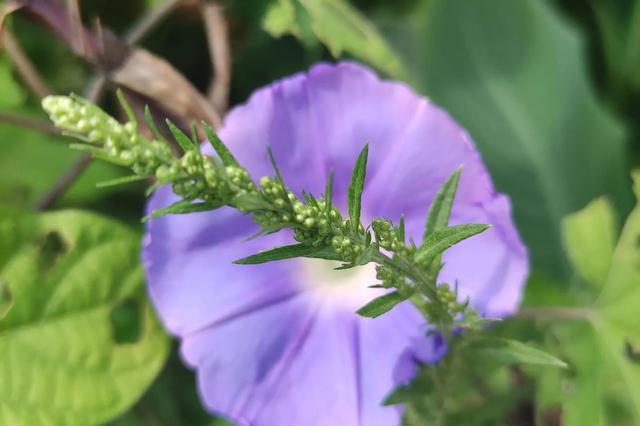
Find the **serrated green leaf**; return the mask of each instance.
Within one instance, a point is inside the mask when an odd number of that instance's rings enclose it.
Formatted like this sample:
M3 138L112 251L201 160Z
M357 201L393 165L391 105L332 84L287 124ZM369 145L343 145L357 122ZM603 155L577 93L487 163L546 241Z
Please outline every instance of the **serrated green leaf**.
M197 150L197 145L192 142L188 136L173 123L168 119L165 120L167 126L174 137L184 152L192 151Z
M249 265L260 264L268 262L296 258L300 257L315 258L331 260L340 260L339 256L331 247L316 247L306 244L301 243L292 245L273 248L232 262L238 264Z
M271 34L277 38L285 34L292 34L308 45L315 41L314 37L325 45L334 57L339 57L345 52L374 66L399 79L405 79L406 71L402 63L394 52L372 24L352 6L346 0L278 0L269 7L263 21L263 27Z
M361 316L369 318L376 318L391 310L397 305L407 300L412 295L408 294L402 294L397 291L394 291L373 299L356 312Z
M570 259L582 277L596 289L601 289L607 278L614 249L616 235L615 212L609 202L603 197L592 202L584 209L567 217L563 221L563 235Z
M169 339L156 319L147 301L142 272L138 261L140 236L122 225L96 215L72 211L63 211L38 215L4 210L0 214L0 241L8 238L13 250L0 267L0 280L5 283L13 297L13 306L0 322L0 380L4 389L0 395L0 419L6 424L27 426L39 424L92 425L102 424L124 411L138 399L160 370L165 361L169 348ZM112 311L123 303L133 304L139 314L139 322L131 325L138 329L138 339L125 344L116 342ZM60 244L47 246L46 241L54 239ZM47 251L47 262L42 261L43 251Z
M150 215L143 217L143 222L169 214L183 214L207 211L214 210L222 206L222 204L211 202L193 202L193 200L181 200L167 207L156 209Z
M424 240L422 245L416 252L416 260L420 262L428 262L434 259L452 246L466 239L485 231L490 226L482 224L467 224L463 225L458 225L437 230L432 233Z
M565 362L546 352L539 349L515 340L507 339L487 339L477 351L478 353L489 357L495 360L509 364L522 364L567 368L568 366Z
M361 151L357 159L353 169L351 179L348 190L348 209L351 225L356 233L360 224L360 220L362 197L365 182L368 153L368 145L365 145Z
M462 170L459 168L449 176L437 193L430 207L423 235L423 241L431 234L435 231L444 228L448 225L452 206L456 193Z
M239 164L231 152L226 146L218 137L211 126L204 122L202 122L205 132L210 143L214 149L220 159L225 166L230 166L239 167Z

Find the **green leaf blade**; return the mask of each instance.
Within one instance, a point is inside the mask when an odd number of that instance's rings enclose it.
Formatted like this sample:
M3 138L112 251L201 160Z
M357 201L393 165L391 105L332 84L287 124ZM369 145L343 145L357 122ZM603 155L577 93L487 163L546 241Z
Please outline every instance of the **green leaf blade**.
M518 341L509 339L491 339L486 342L486 347L478 349L480 353L493 359L509 364L522 364L553 367L558 368L569 368L565 362L546 352Z
M430 207L426 224L423 236L423 241L434 232L447 226L449 221L452 206L458 186L461 175L462 169L458 168L446 180L437 193Z
M396 291L392 292L374 299L358 310L357 313L361 316L369 318L376 318L391 310L397 305L409 299L411 295L404 295Z
M273 248L254 255L249 256L235 261L232 263L244 265L252 265L261 264L273 261L277 261L301 257L305 257L332 260L339 260L339 255L330 248L326 247L316 247L306 244L301 243L292 245Z
M354 166L351 179L348 190L348 209L350 221L353 228L357 232L360 221L362 199L362 195L364 188L368 155L368 145L365 145L359 155Z
M168 119L165 120L167 126L174 137L184 152L194 151L198 149L197 145L194 144L189 137L172 122Z
M465 225L458 225L441 229L434 232L427 237L420 248L416 251L416 260L420 262L427 262L432 260L454 245L466 239L483 232L489 228L489 225L479 224L467 224Z
M167 207L156 209L149 215L143 218L143 222L145 222L162 216L172 214L184 214L208 211L214 210L222 206L222 204L211 202L193 202L193 200L181 200Z
M203 122L202 124L208 139L214 150L224 165L227 166L240 167L238 162L231 152L226 146L220 139L209 124Z

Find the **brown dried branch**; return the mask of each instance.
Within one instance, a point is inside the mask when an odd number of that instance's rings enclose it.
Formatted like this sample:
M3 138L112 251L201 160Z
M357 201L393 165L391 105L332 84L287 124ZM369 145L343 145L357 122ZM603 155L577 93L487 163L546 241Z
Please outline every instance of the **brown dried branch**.
M48 121L43 120L7 111L0 111L0 122L8 123L19 127L31 129L45 134L58 135L60 134L59 130L52 124Z
M224 10L222 6L216 3L205 2L201 4L201 12L205 26L210 54L213 70L213 78L208 90L208 98L219 113L223 114L228 106L228 100L231 75L231 57L227 22L224 14Z
M1 29L2 42L3 46L9 57L14 64L25 84L33 94L39 98L44 97L52 93L50 89L35 67L7 27Z

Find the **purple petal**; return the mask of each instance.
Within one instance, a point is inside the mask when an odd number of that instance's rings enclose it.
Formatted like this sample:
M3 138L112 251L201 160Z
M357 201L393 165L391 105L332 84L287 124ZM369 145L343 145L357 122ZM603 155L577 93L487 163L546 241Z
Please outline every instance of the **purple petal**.
M298 259L256 266L236 266L229 262L273 246L291 243L290 234L285 232L242 244L241 240L256 230L249 218L225 208L212 212L159 218L149 224L143 256L152 300L167 328L182 339L182 352L187 363L197 370L201 395L208 408L244 423L259 426L344 424L381 426L399 424L400 410L379 405L396 384L393 371L413 374L416 362L430 362L439 359L447 347L434 336L427 338L422 318L408 302L375 320L359 319L353 312L381 291L366 289L376 279L370 266L339 273L331 270L327 263ZM440 278L452 284L458 281L462 295L471 295L479 311L491 316L510 313L517 307L528 268L527 254L512 224L508 200L494 191L484 165L466 133L441 110L414 94L405 84L381 81L369 70L352 62L335 65L317 65L307 73L289 77L257 91L246 104L231 110L219 135L255 177L273 174L266 153L267 143L271 146L288 185L297 191L303 188L320 196L328 170L335 171L335 204L345 207L345 194L354 161L365 142L370 144L370 158L363 207L365 221L379 215L397 220L402 212L406 215L408 233L419 242L428 205L445 178L460 164L464 169L452 216L452 223L491 223L492 229L459 245L445 254L446 265ZM175 198L166 187L154 194L148 209L169 205Z

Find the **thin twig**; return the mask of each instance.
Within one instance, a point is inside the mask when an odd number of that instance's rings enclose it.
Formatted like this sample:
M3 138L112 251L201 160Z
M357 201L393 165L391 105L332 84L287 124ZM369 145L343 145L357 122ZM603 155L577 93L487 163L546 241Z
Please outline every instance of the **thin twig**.
M127 31L124 36L124 40L130 45L136 44L140 41L174 10L183 0L166 0L165 2L158 6L147 10L140 20Z
M595 319L595 315L593 310L588 308L560 307L525 307L520 309L514 318L525 319L558 320L585 320L590 321Z
M231 77L231 59L228 30L227 22L224 13L224 8L219 4L204 1L201 6L201 12L206 30L209 49L213 70L213 78L208 90L207 96L213 105L220 114L224 114L227 108L228 104L229 89Z
M52 124L48 121L43 120L7 111L0 111L0 122L8 123L19 127L31 129L47 134L55 135L59 135L60 131Z
M4 48L27 86L34 95L40 99L48 95L52 94L52 92L33 64L9 30L5 27L2 31L2 41Z
M53 206L58 199L62 196L91 163L92 157L85 153L80 156L72 166L71 168L67 170L42 198L36 203L35 208L36 210L41 211L45 210Z
M83 56L85 52L84 38L83 31L83 25L81 17L79 2L78 0L67 0L67 8L69 16L69 21L71 25L71 44L73 48Z

